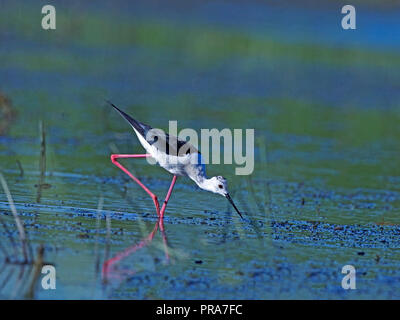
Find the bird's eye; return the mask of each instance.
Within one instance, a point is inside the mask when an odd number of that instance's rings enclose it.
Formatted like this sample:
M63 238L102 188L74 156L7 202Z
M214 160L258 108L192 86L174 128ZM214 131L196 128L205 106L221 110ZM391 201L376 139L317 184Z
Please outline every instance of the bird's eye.
M223 187L221 184L217 186L220 188L221 190Z

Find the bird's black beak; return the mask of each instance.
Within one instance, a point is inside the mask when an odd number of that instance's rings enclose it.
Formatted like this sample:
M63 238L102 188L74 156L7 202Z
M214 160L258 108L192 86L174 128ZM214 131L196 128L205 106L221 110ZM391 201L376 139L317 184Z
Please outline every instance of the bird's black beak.
M229 194L228 192L225 196L232 205L241 218L243 219L243 218L240 212L234 203L232 199Z

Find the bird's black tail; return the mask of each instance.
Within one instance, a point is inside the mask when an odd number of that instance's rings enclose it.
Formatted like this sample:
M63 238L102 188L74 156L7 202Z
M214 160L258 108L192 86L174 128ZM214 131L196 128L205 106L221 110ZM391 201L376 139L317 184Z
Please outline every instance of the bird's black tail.
M140 122L134 119L130 116L121 110L112 103L110 101L106 100L106 102L110 104L115 110L117 110L120 115L135 129L144 137L146 137L147 132L151 129L151 127Z

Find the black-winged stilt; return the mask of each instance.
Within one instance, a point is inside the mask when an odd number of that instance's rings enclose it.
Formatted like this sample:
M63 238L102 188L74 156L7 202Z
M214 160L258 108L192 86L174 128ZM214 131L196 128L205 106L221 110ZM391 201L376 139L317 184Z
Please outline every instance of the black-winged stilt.
M111 162L118 167L142 187L152 198L156 208L157 214L162 220L167 204L171 195L178 176L186 176L193 180L201 189L222 195L227 198L241 218L243 218L233 201L228 192L226 179L221 176L216 176L208 179L205 172L205 166L201 160L201 154L194 146L171 135L156 130L149 126L134 119L110 102L107 101L130 124L135 132L140 142L148 153L146 154L111 154ZM157 196L150 191L139 179L134 176L123 166L116 160L119 158L144 158L151 157L155 159L158 164L169 172L173 174L173 178L161 210L158 201Z

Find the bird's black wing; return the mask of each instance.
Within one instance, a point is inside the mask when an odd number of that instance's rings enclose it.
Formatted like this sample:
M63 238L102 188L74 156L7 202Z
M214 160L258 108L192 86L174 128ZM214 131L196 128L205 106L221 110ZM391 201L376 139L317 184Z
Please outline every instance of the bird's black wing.
M182 156L192 153L199 152L194 146L187 142L179 139L174 136L168 134L161 130L154 129L150 126L146 124L140 122L134 119L123 111L121 110L112 103L107 101L114 109L116 109L123 118L151 145L155 146L159 150L169 155Z

